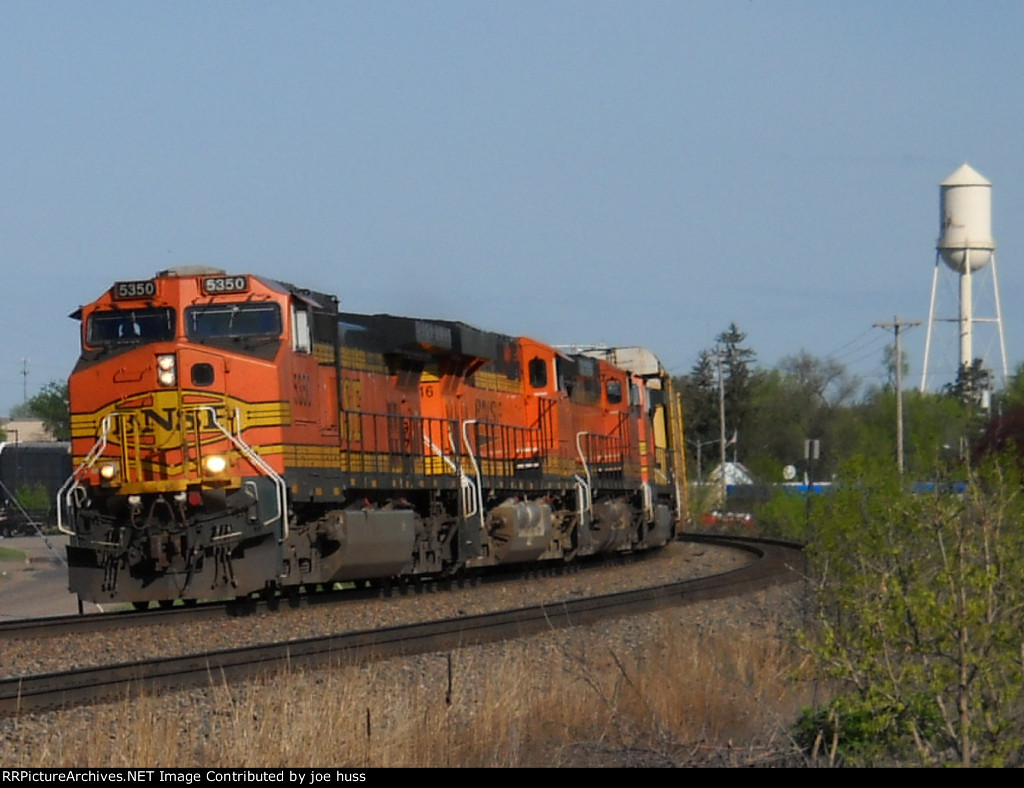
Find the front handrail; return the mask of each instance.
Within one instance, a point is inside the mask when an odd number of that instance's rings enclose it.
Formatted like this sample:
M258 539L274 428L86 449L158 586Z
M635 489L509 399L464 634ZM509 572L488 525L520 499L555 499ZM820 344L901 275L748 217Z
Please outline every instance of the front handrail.
M286 541L290 533L287 511L287 485L284 479L250 446L241 438L240 431L241 419L240 410L236 408L234 414L234 419L239 430L239 434L233 434L220 423L216 410L213 406L203 405L193 409L198 412L203 410L209 414L209 424L216 427L236 448L251 463L271 479L275 487L279 516L281 520L281 534L280 542Z
M239 427L239 434L234 434L220 422L216 408L207 404L186 409L195 413L206 412L209 417L208 424L214 427L255 467L271 480L275 488L276 515L264 523L264 525L279 517L281 521L281 543L288 538L290 531L287 501L287 485L283 478L250 446L240 436L241 417L239 409L235 408L234 421ZM60 533L74 536L76 532L65 523L65 515L75 506L72 497L80 488L79 481L83 473L95 465L106 449L115 419L122 416L130 416L130 413L115 411L104 416L100 423L99 436L83 460L56 492L57 526ZM127 457L122 455L122 464L126 463Z
M79 488L78 481L82 473L93 466L106 449L109 433L112 428L112 421L120 412L114 411L103 417L100 426L100 435L96 442L86 455L82 462L59 488L56 495L57 525L59 531L67 535L75 535L74 530L65 526L63 520L64 505L71 507L71 496L74 491Z

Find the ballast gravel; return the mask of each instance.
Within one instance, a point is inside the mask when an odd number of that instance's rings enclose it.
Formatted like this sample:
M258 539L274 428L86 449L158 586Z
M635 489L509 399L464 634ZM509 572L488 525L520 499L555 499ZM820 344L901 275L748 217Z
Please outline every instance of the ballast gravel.
M0 675L11 677L205 651L403 624L572 599L651 586L732 571L751 563L753 556L741 551L699 543L675 542L653 555L625 565L606 565L560 576L525 578L484 583L473 587L307 607L245 617L142 627L58 637L5 641ZM72 765L39 759L41 745L46 751L56 735L63 740L95 735L95 706L0 719L0 744L4 765ZM598 648L612 654L618 645L631 650L639 644L657 644L665 621L657 614L644 614L564 631L557 640L545 635L530 640L531 659L543 665L545 651L566 650L566 638L573 638L580 653ZM783 597L777 589L742 598L696 602L673 613L713 627L725 617L742 626L762 626ZM182 729L209 725L216 691L201 688L165 694L160 701L168 715L180 716ZM404 674L437 673L438 667L429 654L403 659L398 670ZM503 662L516 644L496 643L473 647Z

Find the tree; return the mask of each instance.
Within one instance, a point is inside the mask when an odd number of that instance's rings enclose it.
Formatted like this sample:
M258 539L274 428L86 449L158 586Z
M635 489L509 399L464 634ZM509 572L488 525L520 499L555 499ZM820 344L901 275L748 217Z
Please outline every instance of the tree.
M675 388L680 394L686 422L686 433L688 466L696 471L698 477L704 477L703 469L707 466L706 461L709 455L705 446L709 448L713 447L718 433L717 380L714 357L707 350L702 350L690 374L675 381Z
M29 404L27 401L16 404L9 410L9 417L14 420L18 420L34 418Z
M828 409L834 409L851 401L860 386L860 381L855 376L851 376L844 365L832 359L818 359L804 350L795 355L784 357L779 365L782 372L796 387L807 392L822 406Z
M1015 406L1024 406L1024 364L1020 364L1016 369L1007 382L1005 388L995 397L994 406L995 412Z
M982 366L982 360L977 358L971 364L965 363L959 367L955 383L945 386L945 391L965 405L981 405L984 392L992 392L992 376L990 371Z
M756 374L752 367L756 354L742 344L746 337L734 324L716 337L716 348L702 350L690 374L676 381L676 386L681 395L687 426L688 453L693 460L689 467L707 468L717 463L720 453L721 427L719 411L719 377L720 373L724 396L727 439L737 434L742 435L751 422Z
M753 411L753 389L755 385L756 375L753 366L756 360L756 352L744 346L747 335L739 330L735 323L731 323L726 331L718 335L716 339L724 376L724 388L727 418L734 432L745 431Z
M840 490L822 502L808 551L816 588L815 624L805 636L819 675L837 683L840 689L827 708L807 714L800 727L806 742L815 738L833 742L836 753L851 762L866 765L896 763L982 765L1021 765L1024 754L1024 721L1020 714L1024 668L1021 663L1021 633L1024 629L1024 532L1018 525L1024 515L1020 477L1012 463L993 463L982 471L972 470L963 489L939 486L926 494L909 492L894 469L868 471L868 463L850 467Z
M883 353L883 365L887 374L886 386L890 389L895 389L897 377L899 377L903 380L907 380L910 370L910 365L906 353L901 350L899 364L899 376L897 376L897 350L895 344L889 344L885 346Z
M28 400L27 405L31 414L42 421L44 425L57 440L70 440L70 411L68 387L66 382L51 381L37 394Z
M860 384L857 378L850 375L842 364L832 359L819 359L804 351L783 358L775 370L759 375L753 388L753 417L749 422L744 443L748 465L763 479L778 480L785 465L798 464L803 455L804 440L820 439L823 455L814 468L816 479L828 478L835 470L840 448L836 435L842 409L851 404Z
M979 439L971 448L973 459L979 460L989 456L1006 453L1017 458L1018 462L1024 467L1024 404L1014 399L1009 399L1000 404L997 414L991 418L982 430Z

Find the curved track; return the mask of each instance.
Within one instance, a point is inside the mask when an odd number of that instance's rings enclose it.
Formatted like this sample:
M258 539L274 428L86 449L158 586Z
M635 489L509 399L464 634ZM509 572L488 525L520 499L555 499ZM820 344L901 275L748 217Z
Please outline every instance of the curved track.
M0 680L0 713L8 715L89 703L126 695L130 690L150 692L206 684L213 676L219 681L249 677L298 666L309 667L340 659L349 660L370 659L439 651L498 640L527 636L550 629L589 624L605 618L643 613L667 607L744 593L801 579L804 559L800 546L774 541L701 536L690 539L707 543L726 545L755 553L759 559L744 568L716 575L631 591L432 622L237 648L181 657L165 658Z
M424 579L413 583L400 584L388 582L333 590L310 590L290 596L279 596L271 598L251 597L234 600L219 600L184 606L143 610L125 609L103 612L15 619L0 622L0 641L33 638L45 638L94 632L108 632L126 628L186 623L252 615L335 604L356 604L369 599L436 591L457 586L498 583L525 577L558 576L602 568L610 563L621 563L624 567L653 559L658 550L619 556L598 556L567 564L561 563L544 566L513 566L493 569L459 580L437 581Z

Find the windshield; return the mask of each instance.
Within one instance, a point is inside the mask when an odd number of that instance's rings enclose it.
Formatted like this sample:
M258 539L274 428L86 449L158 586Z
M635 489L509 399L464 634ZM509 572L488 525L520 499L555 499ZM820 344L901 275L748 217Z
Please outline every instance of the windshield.
M278 305L274 303L232 303L188 307L185 311L187 337L193 340L199 340L215 338L260 337L279 337L282 330L281 312Z
M131 310L101 311L93 312L88 318L86 330L86 344L95 347L107 347L121 345L142 344L173 339L175 332L175 312L169 308L148 308Z

